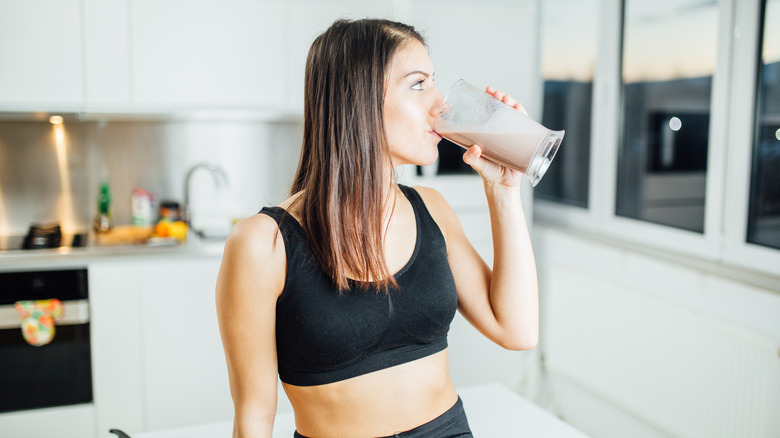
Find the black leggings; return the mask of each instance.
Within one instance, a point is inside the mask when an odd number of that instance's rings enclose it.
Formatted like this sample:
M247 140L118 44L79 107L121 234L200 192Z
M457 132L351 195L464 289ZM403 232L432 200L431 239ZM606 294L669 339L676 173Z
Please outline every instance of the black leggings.
M461 400L459 397L456 404L440 416L424 424L413 429L383 438L473 438ZM296 431L293 438L308 438L301 435Z

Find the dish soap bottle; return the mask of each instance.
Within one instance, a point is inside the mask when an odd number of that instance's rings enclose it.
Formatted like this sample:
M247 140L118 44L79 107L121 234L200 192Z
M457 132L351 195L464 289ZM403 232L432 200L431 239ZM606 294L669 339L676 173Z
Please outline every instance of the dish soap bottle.
M109 184L105 182L100 185L100 191L98 197L98 212L93 225L96 232L106 232L113 228L113 217L111 205L112 203L112 198Z

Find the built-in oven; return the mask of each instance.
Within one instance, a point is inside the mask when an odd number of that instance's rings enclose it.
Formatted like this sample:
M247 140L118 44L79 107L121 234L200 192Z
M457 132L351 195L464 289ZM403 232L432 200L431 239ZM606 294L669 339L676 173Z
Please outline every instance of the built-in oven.
M0 412L4 412L87 403L93 402L91 364L88 281L86 269L63 269L8 272L0 272ZM60 319L55 321L54 335L50 342L39 346L32 345L22 332L22 319L15 303L22 302L39 302L53 299L59 300L62 310Z

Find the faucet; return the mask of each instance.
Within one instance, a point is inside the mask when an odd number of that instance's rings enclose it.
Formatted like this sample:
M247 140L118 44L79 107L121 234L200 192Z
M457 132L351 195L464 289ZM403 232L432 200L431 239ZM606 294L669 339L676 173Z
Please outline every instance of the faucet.
M202 162L191 166L186 173L184 184L183 213L184 219L188 226L200 236L203 237L203 232L192 228L192 220L189 202L190 202L190 184L191 178L195 171L202 168L208 170L212 175L216 187L221 189L223 182L225 186L229 185L227 174L222 167L208 163Z

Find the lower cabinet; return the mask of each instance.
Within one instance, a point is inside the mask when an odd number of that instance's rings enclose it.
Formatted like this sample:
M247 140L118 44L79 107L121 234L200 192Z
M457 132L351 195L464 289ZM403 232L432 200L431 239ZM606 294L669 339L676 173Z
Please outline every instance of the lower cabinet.
M115 437L107 431L116 427L130 434L230 420L233 414L226 368L216 317L214 294L220 259L216 257L194 257L174 260L168 259L147 260L137 263L131 261L91 266L89 271L93 328L93 364L97 437Z
M4 438L37 438L50 436L58 438L85 438L92 437L95 421L93 404L79 404L76 405L0 413L0 435ZM5 393L0 395L4 397L9 396Z
M141 268L141 319L143 399L145 424L148 431L228 420L233 416L226 366L218 328L215 306L215 289L220 260L208 258L149 265Z

